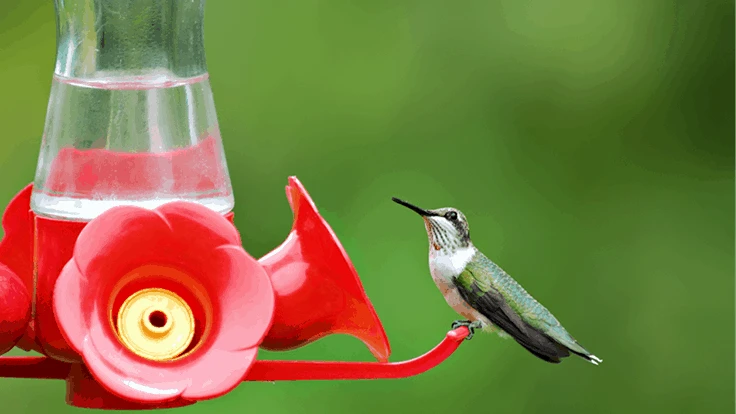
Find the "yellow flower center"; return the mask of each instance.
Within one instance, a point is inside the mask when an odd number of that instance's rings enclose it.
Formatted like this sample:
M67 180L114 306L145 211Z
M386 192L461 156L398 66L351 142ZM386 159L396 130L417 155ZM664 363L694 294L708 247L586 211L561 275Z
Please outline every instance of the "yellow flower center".
M117 327L120 340L126 347L137 355L150 360L161 361L172 360L182 355L190 345L194 337L195 325L194 317L191 309L183 299L173 292L158 288L149 288L136 292L125 300L120 309L117 319Z

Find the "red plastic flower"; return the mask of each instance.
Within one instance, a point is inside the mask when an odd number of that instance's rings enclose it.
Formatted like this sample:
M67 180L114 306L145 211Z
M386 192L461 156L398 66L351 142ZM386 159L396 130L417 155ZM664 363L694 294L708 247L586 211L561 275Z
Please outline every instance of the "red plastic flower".
M199 400L217 397L228 392L240 383L254 361L260 344L272 323L274 307L274 293L268 276L256 260L243 250L238 232L223 216L194 203L174 202L153 210L124 206L111 209L88 224L76 242L73 259L68 262L57 281L54 294L54 311L62 333L72 348L79 353L95 378L112 393L129 400L154 403L178 399ZM167 361L156 361L139 356L124 345L116 333L115 318L124 300L134 293L151 287L167 289L176 293L190 306L196 325L192 348L180 358Z
M269 274L276 296L276 310L273 325L263 342L262 348L272 350L287 350L299 347L331 334L348 334L360 339L380 362L386 362L391 352L389 342L380 320L364 290L358 274L347 253L325 219L320 215L314 202L297 177L289 177L289 184L286 188L286 195L293 212L293 224L290 234L282 244L259 260Z

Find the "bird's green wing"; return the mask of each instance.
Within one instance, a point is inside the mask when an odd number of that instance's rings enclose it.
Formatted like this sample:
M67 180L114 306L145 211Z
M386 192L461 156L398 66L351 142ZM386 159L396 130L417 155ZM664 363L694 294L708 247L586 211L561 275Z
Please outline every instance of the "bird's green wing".
M528 292L503 270L479 251L474 258L467 266L465 271L459 278L464 287L475 285L481 292L497 292L490 295L500 295L509 308L515 313L524 324L551 338L575 353L589 355L590 353L577 342L565 329L550 311L532 297Z
M508 300L494 285L493 281L488 276L485 269L467 265L466 269L453 280L462 298L471 306L483 315L492 323L500 328L533 354L546 361L556 363L560 362L560 358L569 356L568 350L551 339L539 330L529 325L511 306L512 302Z

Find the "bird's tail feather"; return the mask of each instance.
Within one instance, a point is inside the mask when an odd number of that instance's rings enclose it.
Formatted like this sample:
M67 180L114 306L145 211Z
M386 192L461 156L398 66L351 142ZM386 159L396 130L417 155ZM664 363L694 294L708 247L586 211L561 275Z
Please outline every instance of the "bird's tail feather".
M603 362L603 360L594 355L588 355L583 357L588 360L590 362L595 365L598 365Z
M554 355L549 354L545 354L535 351L533 348L525 346L524 344L521 344L524 348L537 357L545 361L550 363L559 364L562 358L569 356L569 352L566 352Z
M523 337L515 338L517 342L528 351L537 357L547 362L554 363L560 363L562 359L570 356L570 352L568 348L555 342L546 336L538 334L534 336L538 341L529 341L528 338Z
M581 353L571 350L571 352L590 362L595 365L598 365L603 362L603 360L594 355Z
M557 342L553 339L545 335L542 335L551 342L546 347L533 346L525 341L517 339L517 342L535 356L547 362L558 364L564 358L569 357L571 353L579 356L597 366L603 360L589 353L584 353L570 348L563 344Z

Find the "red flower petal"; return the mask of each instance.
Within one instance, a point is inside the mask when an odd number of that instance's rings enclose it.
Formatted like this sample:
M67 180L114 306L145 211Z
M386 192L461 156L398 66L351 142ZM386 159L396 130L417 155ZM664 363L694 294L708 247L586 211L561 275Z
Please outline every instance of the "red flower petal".
M187 237L187 243L204 248L226 244L230 244L239 246L242 244L240 236L235 226L226 219L208 208L194 203L168 203L155 210L167 223L173 233L184 235L191 234L199 237Z
M221 246L211 262L217 266L212 269L213 274L225 275L229 276L227 283L222 286L216 297L219 303L221 318L218 325L225 329L218 334L217 349L236 350L256 346L265 336L272 322L275 299L269 277L258 261L249 255L240 246Z
M187 374L191 379L191 383L182 394L183 398L191 400L201 400L215 398L227 393L239 385L251 367L257 355L258 349L255 347L247 349L234 351L227 351L219 349L210 349L206 355L199 359L191 366L187 367Z
M30 204L33 184L29 184L10 201L6 208L2 218L2 225L4 232L4 236L0 242L0 258L3 264L12 270L21 280L29 293L33 292L34 279L33 274L33 220L30 211Z
M136 207L123 206L111 209L90 222L80 234L75 246L74 258L83 274L89 275L103 269L108 272L112 269L104 269L106 264L114 264L116 269L124 268L129 270L141 265L157 261L158 252L141 247L148 246L169 247L171 232L169 227L163 217L155 212Z
M81 309L84 303L82 296L83 285L86 285L87 281L74 260L70 260L65 266L57 279L53 295L53 302L54 312L63 337L73 350L81 354L83 347L83 343L86 333L86 328L87 323L84 317L85 313Z
M0 263L0 355L1 355L13 348L26 331L31 315L31 298L21 280L14 272L4 265Z

